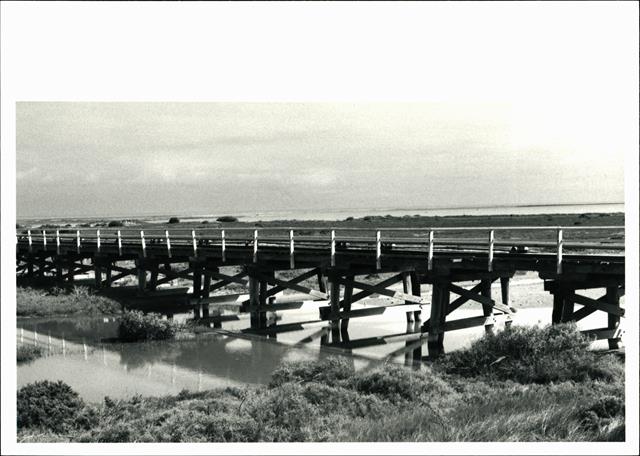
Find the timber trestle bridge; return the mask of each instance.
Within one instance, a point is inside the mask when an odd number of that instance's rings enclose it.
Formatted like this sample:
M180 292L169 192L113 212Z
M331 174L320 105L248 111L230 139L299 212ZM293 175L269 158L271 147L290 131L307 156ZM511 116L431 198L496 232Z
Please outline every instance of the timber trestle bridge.
M318 326L315 336L325 345L348 348L379 344L386 336L406 341L406 345L389 356L404 354L407 360L420 361L425 342L430 358L442 353L445 332L483 325L489 333L497 323L511 324L514 309L509 306L509 284L516 271L535 271L553 299L552 323L577 321L597 311L608 314L608 326L584 331L596 339L608 339L610 348L618 348L621 335L619 324L625 310L619 305L625 286L624 226L531 227L367 228L290 227L174 228L155 228L24 230L17 232L17 274L21 276L49 278L63 284L73 283L77 275L93 274L95 288L118 290L121 279L133 275L137 297L146 303L169 303L168 317L174 312L191 312L204 325L220 328L223 323L246 315L251 322L247 331L268 336ZM349 341L348 328L350 319L382 314L387 308L402 306L406 311L406 333ZM324 301L316 320L280 325L268 319L269 313L299 309L304 300ZM239 293L217 294L229 287L244 289L247 296L233 316L221 312L218 305L237 300ZM447 320L447 316L470 300L480 305L477 317ZM373 295L388 298L380 305L352 309L354 303ZM579 294L579 290L602 288L602 296L596 299ZM492 283L500 281L501 299L492 298ZM421 322L421 306L430 304L430 318ZM192 286L179 289L166 287L177 279ZM361 278L374 274L382 276L376 284ZM423 284L431 286L431 298L422 295ZM284 290L295 291L297 295L283 294ZM476 283L470 288L464 288L471 281ZM233 265L235 273L226 272Z

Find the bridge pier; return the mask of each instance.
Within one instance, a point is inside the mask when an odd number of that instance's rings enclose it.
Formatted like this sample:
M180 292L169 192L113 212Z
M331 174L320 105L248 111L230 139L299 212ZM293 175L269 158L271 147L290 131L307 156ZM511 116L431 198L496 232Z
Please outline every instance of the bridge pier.
M193 309L194 315L194 319L198 320L198 319L202 318L201 300L202 294L202 283L203 267L202 263L196 260L191 260L189 263L189 268L193 271L192 292L192 298L196 300L196 304Z
M492 280L488 279L484 279L480 281L482 286L481 295L491 301L491 292ZM482 303L483 315L486 317L492 317L493 313L493 306L490 302L486 301ZM485 332L488 334L494 334L494 324L485 324Z
M258 330L266 329L267 325L266 311L265 307L267 303L268 291L268 283L265 276L274 277L274 271L261 271L250 265L247 269L249 280L249 301L250 323L251 329Z
M544 280L544 289L553 295L552 324L567 322L576 322L588 316L597 311L601 311L607 313L607 326L602 328L583 330L584 334L595 339L607 339L609 348L614 349L620 348L621 333L619 329L620 319L626 313L620 305L620 298L625 292L623 276L585 274L555 275L540 273L540 277ZM605 294L597 299L593 299L577 293L578 290L593 289L604 289ZM575 304L581 305L581 309L575 310Z
M430 318L430 324L428 332L427 344L428 348L428 356L432 358L436 357L444 353L444 348L443 344L444 338L444 325L446 318L447 307L450 299L449 282L439 279L435 279L432 284L432 294Z
M137 277L138 295L144 295L146 289L147 279L147 274L145 260L141 257L135 260L135 262Z
M509 279L515 271L484 272L480 271L458 271L454 273L445 270L432 274L425 274L424 279L425 283L432 283L432 299L430 319L422 325L422 333L427 333L428 358L434 358L444 353L444 337L446 332L479 326L484 326L486 334L492 334L497 321L496 317L502 317L505 326L511 324L511 310L508 305L508 294ZM447 321L447 316L470 300L482 305L482 315L477 317L471 317ZM501 282L503 303L499 303L492 299L491 292L492 283L500 278ZM480 281L470 289L466 289L456 283L468 281ZM457 294L459 297L450 302L451 293ZM499 313L495 314L496 309Z

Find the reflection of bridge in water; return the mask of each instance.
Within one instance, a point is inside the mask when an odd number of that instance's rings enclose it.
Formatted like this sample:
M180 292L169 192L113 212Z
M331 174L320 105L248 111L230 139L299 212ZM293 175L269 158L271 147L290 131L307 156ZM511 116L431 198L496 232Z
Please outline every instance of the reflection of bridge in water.
M141 306L164 306L165 313L192 310L201 323L220 328L223 324L243 317L220 312L220 306L238 299L237 286L247 288L248 299L239 301L240 315L247 315L250 324L244 331L267 336L314 327L323 344L347 349L381 343L386 338L406 340L406 345L392 355L404 353L416 360L422 359L422 346L426 341L430 357L442 353L445 332L483 325L489 333L498 322L510 323L513 309L509 306L509 283L516 271L535 271L553 297L552 323L580 320L598 310L608 315L608 326L585 331L596 339L608 339L610 347L617 347L620 340L619 322L625 311L620 306L620 297L624 295L624 227L576 227L506 227L417 229L401 228L372 229L358 228L263 228L258 230L243 228L184 230L85 229L72 231L34 232L27 230L17 235L17 271L19 275L49 277L61 283L72 283L78 274L92 273L96 288L108 289L128 275L136 278L136 299ZM348 330L350 319L379 315L394 306L406 310L407 332L350 340ZM301 308L303 301L282 294L285 290L304 294L308 300L328 301L326 306L320 306L317 317L300 322L279 323L268 314ZM482 310L479 316L447 321L447 316L467 302L479 303ZM421 291L424 284L431 286L430 319L420 322L420 308L427 302ZM353 304L372 296L386 297L386 301L374 307L354 308ZM177 279L191 283L190 291L161 288ZM596 299L579 294L577 290L603 288L603 295ZM501 302L491 297L491 284L500 281ZM384 275L376 284L361 278L372 274ZM236 293L213 296L231 286ZM240 267L239 271L228 273L228 266ZM471 288L464 288L463 283L477 281ZM402 283L402 292L393 287Z
M145 382L151 381L164 383L167 387L186 388L193 390L213 388L225 384L266 383L274 369L285 360L320 358L328 355L320 351L301 353L286 345L269 343L256 339L239 339L235 337L220 335L211 335L194 340L139 343L101 343L95 339L78 337L69 340L58 333L61 327L56 325L49 326L46 322L34 323L24 322L18 330L17 344L38 345L44 350L44 356L63 357L59 361L60 369L55 372L41 372L45 376L75 376L75 372L65 372L65 359L70 357L106 370L107 374L113 370L120 370Z

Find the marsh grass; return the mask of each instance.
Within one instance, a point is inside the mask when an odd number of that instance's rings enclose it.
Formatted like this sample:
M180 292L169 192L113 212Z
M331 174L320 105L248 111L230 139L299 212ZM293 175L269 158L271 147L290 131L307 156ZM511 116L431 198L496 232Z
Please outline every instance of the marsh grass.
M18 317L37 317L83 315L112 315L120 313L122 308L121 304L104 296L93 294L89 288L77 286L69 289L64 289L55 287L47 289L40 289L28 287L17 287L16 302L16 313Z

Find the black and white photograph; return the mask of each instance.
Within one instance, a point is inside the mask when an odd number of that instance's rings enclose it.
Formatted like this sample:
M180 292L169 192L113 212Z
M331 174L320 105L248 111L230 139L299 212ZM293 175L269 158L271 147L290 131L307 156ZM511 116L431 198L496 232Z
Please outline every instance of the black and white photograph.
M638 2L2 2L2 454L638 454L638 56Z

